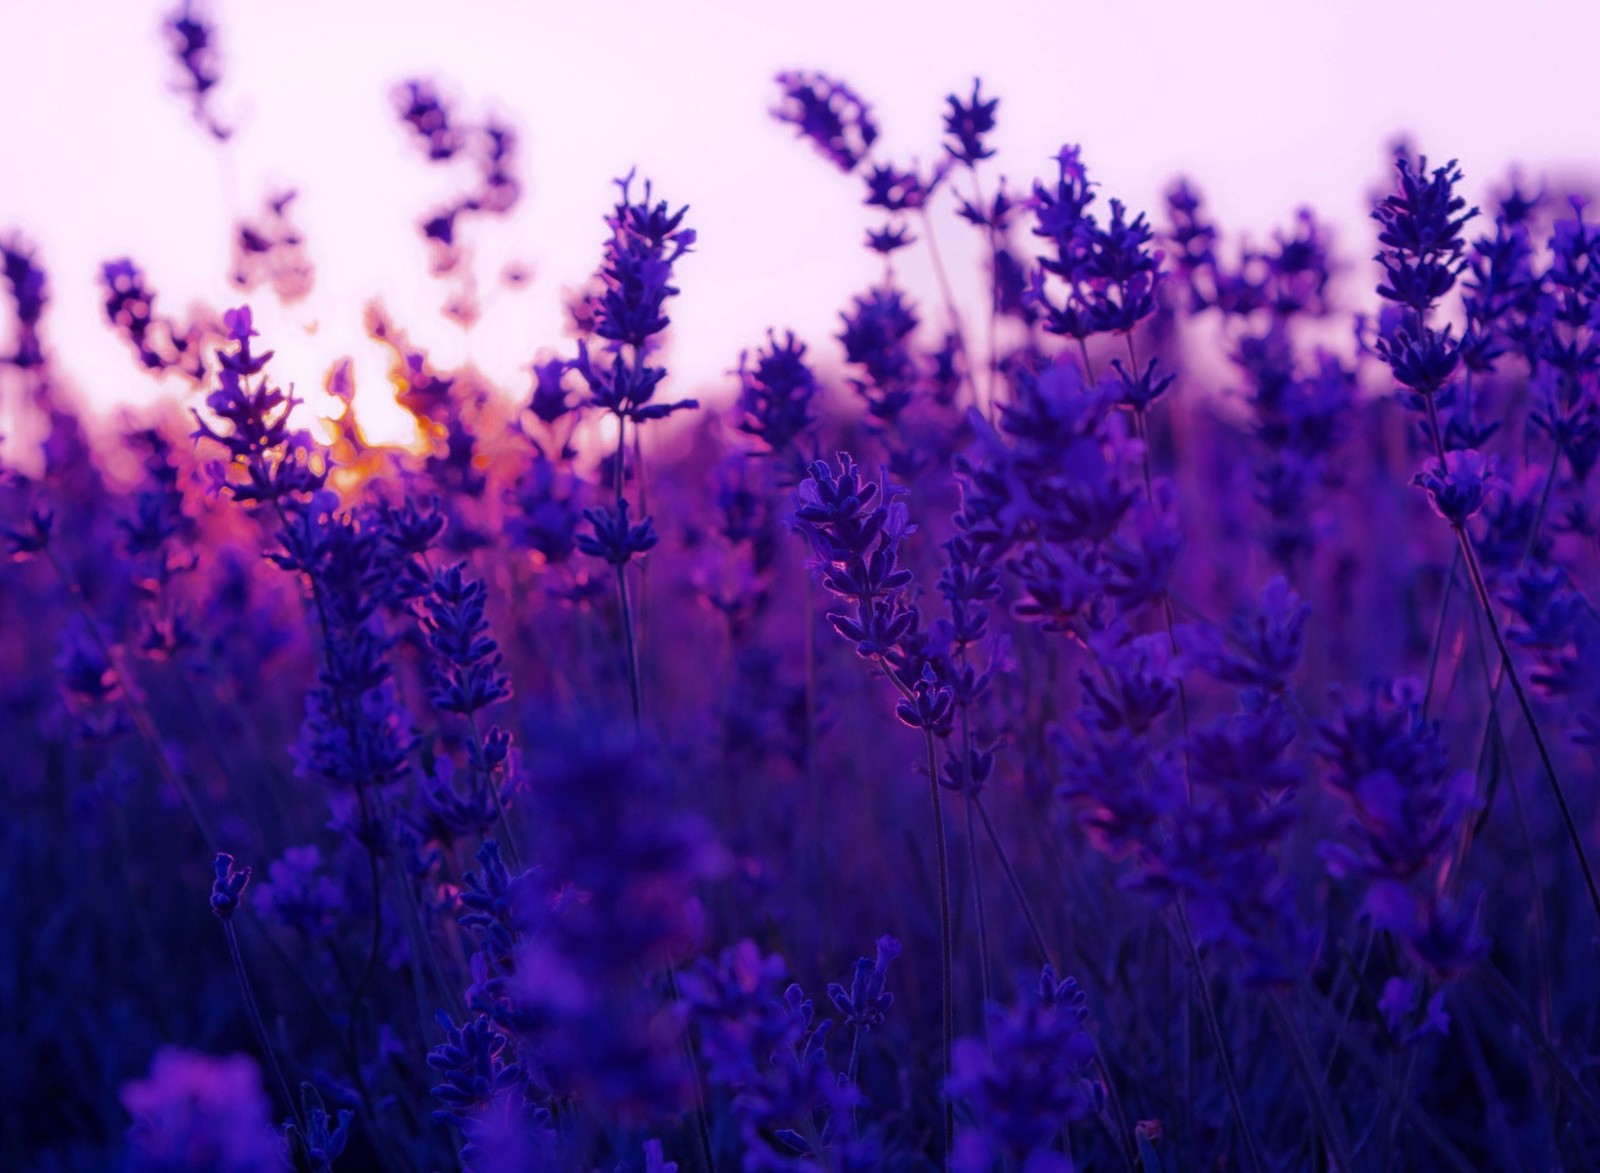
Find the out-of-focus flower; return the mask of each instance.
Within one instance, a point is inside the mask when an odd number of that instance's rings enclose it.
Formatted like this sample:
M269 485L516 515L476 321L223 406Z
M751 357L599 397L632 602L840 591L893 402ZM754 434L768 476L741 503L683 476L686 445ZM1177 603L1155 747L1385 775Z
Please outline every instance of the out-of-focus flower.
M781 102L771 112L778 121L795 126L798 136L810 140L818 150L844 172L850 173L871 149L878 136L878 129L868 106L848 85L817 71L791 71L778 74L776 80L782 91Z
M119 1097L134 1121L128 1135L130 1168L141 1173L264 1173L282 1168L281 1143L271 1126L271 1110L256 1062L245 1055L218 1057L170 1047L156 1053L148 1077L123 1084Z
M985 99L981 96L981 79L974 79L971 98L965 101L953 94L946 97L948 109L944 117L946 140L944 147L953 159L969 168L994 155L994 149L986 144L985 137L993 132L996 124L996 112L999 102L997 96Z
M1064 1128L1097 1112L1104 1092L1090 1076L1095 1044L1085 1028L1087 1009L1079 985L1070 978L1059 980L1047 964L1035 988L1024 987L1013 1006L986 1005L986 1038L958 1038L947 1091L971 1109L958 1131L952 1167L967 1173L987 1173L1000 1161L1021 1169L1066 1173L1074 1167L1069 1157L1054 1149Z

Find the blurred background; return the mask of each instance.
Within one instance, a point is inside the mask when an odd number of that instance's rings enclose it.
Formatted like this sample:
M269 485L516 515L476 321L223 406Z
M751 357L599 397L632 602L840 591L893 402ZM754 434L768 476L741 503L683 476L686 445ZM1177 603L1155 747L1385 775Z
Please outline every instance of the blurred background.
M1224 230L1263 239L1309 203L1336 228L1335 248L1352 267L1348 297L1366 298L1373 235L1364 212L1399 134L1439 161L1457 156L1480 200L1518 163L1526 176L1585 190L1600 170L1600 91L1592 77L1600 4L1548 0L1521 5L1355 0L1335 6L1239 0L1201 4L1008 2L979 17L970 4L817 1L784 6L729 0L596 4L469 0L219 2L196 9L215 24L220 83L208 96L210 115L231 134L220 143L196 119L162 26L173 3L0 1L0 233L21 233L51 274L46 338L80 398L107 405L192 393L183 379L150 377L105 325L99 266L124 255L139 264L169 314L241 301L229 280L233 225L287 189L316 274L310 295L287 307L257 290L258 323L283 357L276 370L310 392L338 359L352 358L359 407L370 431L402 438L409 425L388 400L384 351L367 337L362 318L374 297L441 368L469 359L507 394L523 395L540 348L564 348L562 299L596 268L614 178L636 167L673 206L687 202L700 244L681 272L670 358L676 393L716 397L741 348L757 346L769 325L796 329L829 362L840 309L881 272L861 240L876 218L861 207L862 181L842 175L770 116L779 69L816 68L848 81L874 106L882 132L877 153L901 166L937 160L944 95L969 92L975 75L1001 99L997 157L987 171L1024 192L1064 142L1080 143L1094 181L1162 225L1161 192L1177 174L1192 178ZM395 89L408 78L431 78L462 121L500 120L520 135L511 167L524 189L511 215L462 222L463 262L451 275L432 276L418 221L469 183L467 162L431 166L395 113ZM935 204L941 244L962 296L976 302L980 237L956 218L948 191ZM899 273L935 321L939 304L922 247L900 253ZM439 310L465 300L476 304L471 331Z

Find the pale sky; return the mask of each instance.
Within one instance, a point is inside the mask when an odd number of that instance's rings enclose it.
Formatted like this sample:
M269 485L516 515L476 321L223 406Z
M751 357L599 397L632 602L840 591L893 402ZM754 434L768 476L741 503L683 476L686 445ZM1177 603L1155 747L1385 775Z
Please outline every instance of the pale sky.
M789 5L719 0L550 4L523 0L225 0L212 6L224 63L215 109L238 130L224 150L193 124L158 26L171 5L130 0L0 0L0 229L32 240L51 276L46 338L70 379L97 403L144 402L163 392L103 324L98 265L127 254L143 267L168 311L238 301L227 281L231 222L276 186L298 187L296 214L319 272L313 296L285 311L262 289L253 298L281 380L314 389L334 359L355 356L360 403L384 396L384 356L362 333L363 306L374 296L446 367L468 354L509 394L527 391L526 365L546 346L571 353L559 330L561 290L581 283L597 264L613 177L636 166L672 204L687 203L701 243L680 265L667 396L707 394L769 325L795 329L833 360L839 310L880 273L860 241L869 223L858 178L842 176L770 117L776 70L813 67L846 79L876 107L880 154L899 163L938 156L944 94L968 92L975 74L1003 101L988 181L1046 176L1062 143L1077 142L1102 193L1160 216L1160 191L1180 172L1197 181L1222 226L1263 239L1308 202L1337 226L1339 252L1360 264L1374 251L1364 209L1392 138L1403 131L1436 160L1459 156L1476 198L1516 160L1531 174L1600 175L1600 90L1593 73L1600 4L1290 0L1039 2L972 4L819 0ZM451 287L430 277L414 219L466 183L465 173L429 166L393 114L392 87L413 75L435 79L467 120L493 112L519 129L523 201L508 221L468 223L486 314L469 339L437 313ZM954 220L940 234L959 285L978 290L976 235ZM930 319L938 309L920 247L901 266ZM535 279L515 292L496 280L507 261L530 264Z

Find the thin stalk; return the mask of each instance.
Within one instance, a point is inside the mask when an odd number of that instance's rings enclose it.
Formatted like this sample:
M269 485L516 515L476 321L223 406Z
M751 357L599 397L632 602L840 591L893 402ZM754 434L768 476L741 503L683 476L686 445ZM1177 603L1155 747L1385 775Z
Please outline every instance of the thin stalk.
M955 334L960 352L965 360L965 378L972 401L975 407L978 401L976 382L971 370L971 353L967 343L963 320L957 306L949 276L944 265L930 213L925 204L920 210L929 257Z
M983 1005L987 1005L992 999L990 971L990 955L981 872L975 847L973 811L973 799L969 796L965 811L967 853L971 869L979 943L979 957L980 981ZM983 1017L985 1036L987 1037L987 1013Z
M636 734L642 727L641 686L632 611L626 579L625 564L618 564L616 568L620 622L623 629L625 664L629 682L632 716ZM618 432L615 453L615 503L620 510L624 497L626 418L617 414Z
M1552 1072L1593 1127L1600 1128L1600 1107L1594 1100L1507 980L1492 964L1484 964L1474 969L1474 976L1487 987L1488 991L1511 1015L1547 1062Z
M1360 975L1367 965L1374 942L1374 932L1369 924L1366 931L1366 938L1360 958L1352 967L1348 948L1341 943L1340 948L1345 965L1350 969L1353 977L1349 998L1343 1011L1337 1013L1337 1027L1334 1033L1333 1045L1323 1066L1322 1077L1325 1082L1331 1078L1344 1035L1348 1029L1357 1003L1362 993L1362 983Z
M1502 1168L1511 1169L1523 1167L1521 1156L1522 1146L1518 1144L1504 1110L1504 1105L1488 1066L1479 1035L1478 1022L1472 1021L1460 1024L1459 1033L1473 1079L1482 1100L1487 1132Z
M683 1049L690 1072L694 1088L696 1135L701 1148L703 1167L709 1173L716 1173L702 1076L691 1037L686 1029L681 1037ZM682 1000L677 981L676 967L668 965L666 973L669 992L675 1003Z
M970 803L977 811L1003 870L1010 888L1026 923L1032 941L1042 960L1059 976L1061 971L1054 959L1026 893L979 795L974 794ZM1096 1066L1107 1095L1108 1106L1116 1126L1113 1140L1126 1165L1132 1169L1134 1162L1126 1147L1126 1138L1131 1135L1120 1099L1098 1040L1093 1039Z
M373 904L372 943L363 975L355 988L345 1027L344 1048L348 1056L359 1099L359 1113L375 1138L383 1135L377 1127L375 1107L358 1058L356 1013L366 986L375 968L381 942L381 889L379 877L378 847L369 835L363 835L369 861L369 873ZM307 578L322 640L322 658L326 662L333 645L332 631L321 589L314 574L307 572ZM355 785L364 832L370 828L371 821L365 785L358 781ZM350 733L345 714L345 698L341 690L333 689L331 694L337 722ZM292 522L280 499L274 499L272 503L282 533L288 534Z
M1540 500L1519 560L1519 566L1528 560L1531 555L1548 509L1559 470L1559 465L1563 450L1562 444L1558 443L1554 447L1550 464L1545 476Z
M1566 832L1580 866L1590 901L1596 914L1600 918L1600 889L1587 856L1582 837L1544 738L1535 719L1530 703L1513 663L1497 618L1493 613L1487 588L1464 528L1456 525L1455 533L1478 597L1479 606L1486 619L1502 662L1505 678L1509 681L1534 741L1535 747L1557 803Z
M1491 705L1474 777L1481 780L1491 753L1502 764L1522 845L1532 898L1533 966L1539 991L1543 1025L1550 1030L1552 995L1550 980L1549 941L1546 922L1544 889L1538 874L1536 851L1497 708ZM1452 892L1458 892L1464 881L1467 857L1490 815L1502 772L1498 769L1491 775L1483 802L1483 809L1477 820L1465 823L1448 881ZM1493 676L1483 638L1481 617L1474 612L1474 632L1480 653L1479 660L1491 699L1497 699L1505 673Z
M972 738L971 725L971 700L964 694L959 703L959 718L961 745L959 776L963 792L968 800L965 811L965 844L971 873L979 943L979 963L982 1004L986 1008L992 998L990 967L990 951L981 871L976 850L972 806L976 796L970 775ZM958 651L958 664L964 672L968 666L967 648L963 644ZM988 1015L984 1012L981 1017L986 1040L988 1035Z
M1181 935L1200 995L1200 1001L1209 1032L1218 1055L1219 1065L1230 1104L1239 1125L1251 1168L1257 1173L1265 1173L1265 1168L1246 1114L1214 1001L1201 963L1201 959L1191 931L1184 904L1180 897L1175 904Z
M994 224L990 222L985 225L990 255L989 310L987 317L987 381L986 392L988 416L991 425L995 422L998 410L997 402L999 378L998 373L999 362L997 336L998 320L998 262L998 238ZM971 174L975 208L984 208L984 197L975 169L970 169Z
M1536 979L1539 992L1542 1024L1547 1035L1552 1031L1553 1016L1552 963L1543 885L1540 881L1537 866L1537 857L1525 808L1515 776L1510 776L1508 766L1508 788L1519 833L1524 849L1532 892L1534 897L1532 909Z
M1457 1148L1436 1122L1408 1099L1396 1098L1394 1108L1432 1147L1444 1165L1461 1173L1474 1173L1476 1167ZM1345 1053L1357 1062L1378 1085L1391 1089L1392 1083L1385 1071L1383 1062L1367 1048L1358 1035L1346 1033L1343 1037ZM1313 1002L1332 1018L1336 1013L1334 1008L1321 1001L1316 991L1311 991Z
M834 941L834 875L828 864L827 846L828 830L824 821L826 803L818 760L818 672L814 593L815 589L810 569L804 568L804 604L805 740L804 748L810 829L810 846L814 856L814 882L818 893L823 957L832 956Z
M253 915L249 906L244 904L240 910L256 925L260 939L267 945L278 961L281 971L293 976L328 1027L328 1036L338 1049L348 1069L358 1094L357 1115L363 1126L375 1141L384 1135L378 1130L370 1106L370 1099L361 1067L347 1040L340 1038L337 1023L333 1013L307 978L301 966L297 965L277 941ZM334 968L337 973L341 968L334 956Z
M1154 508L1152 463L1148 433L1148 422L1145 408L1141 406L1133 409L1136 437L1140 442L1143 479L1148 503ZM1185 777L1186 795L1192 803L1193 787L1187 766L1189 754L1188 744L1190 724L1189 708L1186 685L1180 678L1176 682L1181 727L1184 738ZM1161 600L1169 647L1174 657L1178 654L1173 603L1168 593L1164 591ZM1138 370L1138 361L1131 331L1124 336L1130 363L1130 374Z
M1025 920L1034 945L1043 960L1056 969L1052 954L1025 892L979 795L974 795L971 801L978 813L1004 872L1006 878Z
M1355 1168L1344 1126L1331 1102L1325 1081L1319 1077L1314 1068L1298 1028L1277 998L1269 998L1268 1002L1293 1064L1300 1078L1304 1084L1325 1143L1332 1151L1339 1170L1351 1170Z
M1531 556L1551 497L1551 491L1557 472L1562 449L1558 444L1553 454L1551 465L1546 475L1544 489L1517 565L1525 564ZM1494 675L1488 686L1490 698L1490 715L1481 738L1478 759L1480 769L1490 749L1490 738L1498 734L1503 742L1504 736L1499 727L1495 708L1505 681L1505 666L1497 663ZM1493 794L1492 789L1486 797L1484 814L1480 817L1479 828L1486 817Z
M943 1165L948 1170L953 1146L954 1120L954 1106L947 1087L953 1071L953 948L949 891L949 871L946 836L939 784L935 739L931 730L925 730L925 743L935 830L940 906L942 1021L942 1054L944 1083L939 1094L943 1105L944 1131Z
M616 570L620 617L624 635L626 665L628 674L633 722L636 734L642 727L641 688L629 593L627 585L625 565L617 565Z
M216 840L192 791L172 767L160 743L158 732L151 717L114 658L112 651L79 588L51 546L45 545L44 551L106 663L108 670L115 676L136 729L151 755L162 778L180 795L206 842L208 849L217 851Z
M1225 1045L1214 1000L1189 923L1184 902L1180 895L1175 904L1183 941L1192 966L1203 1012L1217 1054L1226 1089L1244 1141L1252 1168L1259 1173L1263 1170L1262 1160L1248 1119L1245 1113L1230 1055ZM1154 508L1152 465L1145 408L1141 406L1134 409L1136 436L1140 440L1143 477L1148 501ZM1180 680L1177 685L1180 722L1184 745L1184 779L1187 798L1193 802L1193 784L1189 769L1189 748L1190 718L1185 684ZM1162 592L1163 613L1170 649L1175 656L1178 652L1173 605L1168 593ZM1130 378L1138 371L1138 358L1130 331L1124 336L1130 364ZM1317 1086L1314 1080L1307 1086L1315 1110L1322 1110L1317 1098ZM1307 1063L1308 1078L1311 1070L1303 1054L1298 1059Z
M1582 871L1589 899L1597 917L1600 918L1600 885L1596 881L1580 833L1549 751L1509 652L1474 550L1463 525L1452 525L1456 541L1470 576L1479 607L1493 636L1505 678L1511 683L1514 695L1534 741L1535 747L1557 803L1566 832ZM1437 408L1433 396L1427 396L1426 403L1436 452L1442 472L1446 462Z
M618 432L614 460L614 503L620 507L624 497L626 417L617 413Z
M939 784L935 737L931 730L924 730L926 758L935 833L941 944L941 991L942 1013L941 1047L943 1076L939 1096L943 1106L943 1136L942 1167L948 1171L953 1146L954 1108L947 1086L953 1070L953 945L949 887L949 872L947 842ZM909 701L914 701L915 693L904 684L881 654L877 659L879 666L897 690Z
M292 1096L268 1034L251 986L238 944L235 931L230 921L225 918L222 922L230 954L241 989L249 1018L283 1097L297 1125L304 1131L304 1125L296 1099Z
M346 1028L352 1052L356 1050L357 1013L376 968L381 947L382 915L378 854L376 845L368 843L369 876L372 904L371 942L364 968L353 989L348 1011ZM358 786L357 791L363 825L370 824L368 800L364 787Z
M1451 564L1442 594L1430 648L1429 665L1426 678L1425 691L1420 714L1425 720L1429 713L1436 682L1438 662L1441 654L1448 610L1460 565L1460 552L1457 548L1453 553Z

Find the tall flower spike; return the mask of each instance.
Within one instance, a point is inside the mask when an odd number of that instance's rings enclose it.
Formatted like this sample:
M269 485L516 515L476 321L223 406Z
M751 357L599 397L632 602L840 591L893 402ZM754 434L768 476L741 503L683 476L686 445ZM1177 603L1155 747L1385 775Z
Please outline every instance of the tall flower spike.
M1379 242L1384 246L1376 258L1385 270L1385 279L1378 289L1380 296L1405 306L1422 315L1450 291L1466 262L1462 229L1477 213L1477 207L1468 208L1465 199L1455 194L1455 188L1462 180L1462 173L1454 160L1428 174L1426 155L1414 161L1403 149L1396 154L1396 190L1377 204L1371 216L1380 224Z
M642 201L634 203L630 191L633 173L615 181L621 196L609 221L613 234L608 244L602 275L606 285L596 323L596 334L616 344L641 347L670 323L663 310L665 301L679 292L670 282L673 262L691 249L697 236L693 230L681 227L688 206L670 212L666 201L652 202L652 185L646 180Z
M786 453L812 427L818 386L816 376L805 360L806 345L789 330L780 344L775 334L769 331L767 345L757 352L752 365L747 354L741 354L738 372L741 388L737 404L741 417L738 426L741 431L760 440L773 455Z
M422 625L435 658L433 664L435 683L431 696L438 708L468 716L511 695L510 679L500 669L502 657L485 617L488 593L484 582L464 575L464 564L457 564L436 573L422 602Z

